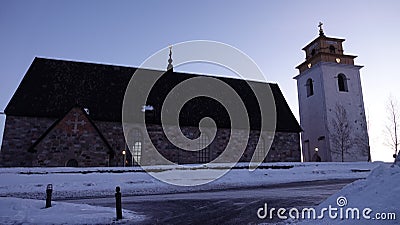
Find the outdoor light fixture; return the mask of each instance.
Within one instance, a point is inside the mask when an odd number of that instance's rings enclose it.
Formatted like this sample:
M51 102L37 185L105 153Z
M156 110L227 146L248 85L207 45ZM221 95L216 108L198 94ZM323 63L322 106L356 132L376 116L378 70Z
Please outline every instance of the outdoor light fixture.
M123 167L125 167L126 163L126 151L124 150L122 151L123 157Z
M318 150L318 147L315 147L315 151L318 152L319 148Z

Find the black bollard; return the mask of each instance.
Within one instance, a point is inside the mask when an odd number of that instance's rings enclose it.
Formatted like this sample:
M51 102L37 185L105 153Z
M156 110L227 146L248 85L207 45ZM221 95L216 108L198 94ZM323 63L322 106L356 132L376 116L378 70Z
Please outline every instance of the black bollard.
M52 207L51 206L52 190L53 188L52 189L52 184L48 184L46 190L46 208Z
M115 199L116 197L116 212L117 220L122 219L122 208L121 197L120 188L118 185L116 188Z

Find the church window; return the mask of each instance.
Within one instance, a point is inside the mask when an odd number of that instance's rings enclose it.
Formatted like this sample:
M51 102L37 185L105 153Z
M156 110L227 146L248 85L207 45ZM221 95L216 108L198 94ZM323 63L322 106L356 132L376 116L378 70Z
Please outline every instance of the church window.
M203 134L197 139L199 140L198 145L199 143L199 149L202 149L198 151L198 162L201 163L208 163L210 160L211 147L208 144L210 141L209 137L205 134Z
M258 162L264 162L266 154L264 153L266 153L265 146L265 142L263 137L260 137L254 153L254 157L257 163Z
M307 97L312 96L314 93L313 82L311 78L309 78L306 83L307 95Z
M347 78L346 77L344 74L339 74L337 78L338 78L338 87L340 92L348 92Z
M332 45L329 46L330 53L336 53L336 48Z
M314 56L315 54L315 49L312 49L311 54L311 56Z
M134 144L133 145L130 149L132 157L131 160L131 164L133 165L137 165L140 163L142 154L142 135L139 129L133 129L131 133L133 139L132 139Z

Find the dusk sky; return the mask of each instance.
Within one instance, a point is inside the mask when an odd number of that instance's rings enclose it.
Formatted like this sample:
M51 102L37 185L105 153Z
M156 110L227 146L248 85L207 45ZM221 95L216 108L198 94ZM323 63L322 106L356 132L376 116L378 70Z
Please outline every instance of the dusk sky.
M393 151L384 145L385 136L383 132L387 114L385 108L385 102L390 94L400 99L399 91L400 75L398 71L400 47L400 1L348 1L342 0L330 1L171 1L8 1L2 0L0 7L0 111L3 112L35 56L120 65L140 66L145 59L161 49L178 42L194 40L210 40L222 42L236 47L251 57L260 68L269 82L278 83L294 114L299 119L296 82L292 78L299 72L294 68L304 61L305 55L301 49L318 35L318 22L323 22L325 34L331 37L345 38L344 47L345 54L357 55L356 64L365 66L361 70L365 106L369 125L370 142L373 160L392 161ZM180 69L192 72L212 73L218 70L189 67ZM5 116L0 114L0 136L2 136Z

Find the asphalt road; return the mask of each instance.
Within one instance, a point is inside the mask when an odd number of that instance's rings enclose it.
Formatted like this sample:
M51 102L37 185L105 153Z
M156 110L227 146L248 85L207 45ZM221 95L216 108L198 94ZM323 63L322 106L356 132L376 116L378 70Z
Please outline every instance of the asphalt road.
M295 207L299 209L317 205L328 197L336 192L354 180L334 180L293 183L250 188L234 189L204 192L153 195L133 196L123 196L122 203L123 208L131 210L146 216L146 219L138 224L244 224L275 223L282 222L275 214L272 220L268 218L260 220L257 216L257 210L267 202L269 209L273 207L278 208L290 208ZM68 200L68 202L81 203L111 207L115 207L115 198L98 198L96 199L86 199Z

